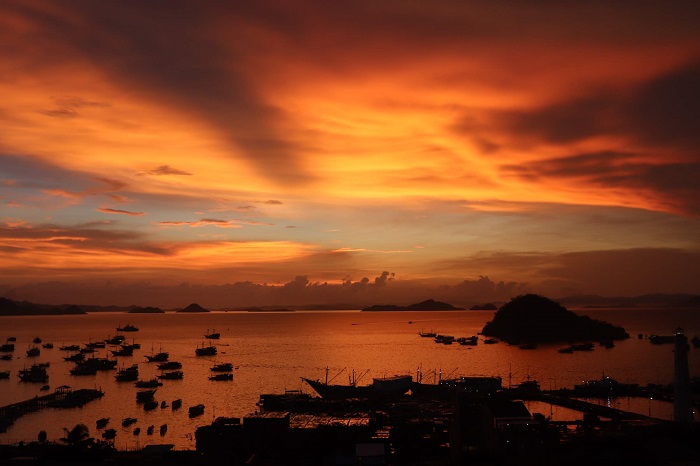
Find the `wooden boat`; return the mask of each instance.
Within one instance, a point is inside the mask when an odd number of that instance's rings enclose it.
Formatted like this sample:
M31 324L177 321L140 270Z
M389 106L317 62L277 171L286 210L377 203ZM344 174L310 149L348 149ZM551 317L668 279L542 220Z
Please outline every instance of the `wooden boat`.
M161 380L179 380L184 378L184 373L181 371L174 371L172 372L166 372L157 376L156 377Z
M209 346L205 346L203 345L200 347L195 349L195 354L198 356L209 356L216 355L217 353L217 347L210 344Z
M146 411L150 411L156 409L159 405L158 401L153 400L149 400L143 403L143 409Z
M215 328L212 332L213 333L209 333L209 329L207 329L207 333L204 336L205 338L210 339L219 339L220 337L220 333L215 332Z
M18 376L22 382L41 383L45 384L49 378L46 368L37 365L33 365L28 369L24 369L19 371Z
M182 404L182 400L181 399L177 399L173 401L171 405L173 410L176 410L180 408Z
M150 390L146 390L138 391L136 394L136 402L139 403L144 403L147 401L152 400L157 390L158 389L152 389Z
M174 361L166 361L168 362L161 363L156 366L160 370L171 370L180 369L182 368L182 364L180 362Z
M229 381L233 380L233 374L231 373L220 373L209 377L209 380L216 381Z
M400 396L404 394L411 388L412 382L412 375L401 375L379 378L374 378L372 384L365 386L358 386L357 383L367 372L366 372L356 380L354 371L349 385L334 385L316 380L301 378L309 385L322 397L326 399L348 399L353 398L376 399L386 399Z
M140 381L140 380L135 383L136 388L156 388L163 385L163 383L154 378L146 381Z
M123 427L127 427L137 422L137 419L135 418L129 417L122 419L122 425Z
M212 366L210 370L213 372L229 372L233 370L233 364L231 363L223 363Z
M36 357L40 355L40 348L38 347L30 347L26 352L26 356L29 357Z
M122 332L134 332L139 331L139 328L129 323L130 324L128 324L124 326L118 326L115 331Z

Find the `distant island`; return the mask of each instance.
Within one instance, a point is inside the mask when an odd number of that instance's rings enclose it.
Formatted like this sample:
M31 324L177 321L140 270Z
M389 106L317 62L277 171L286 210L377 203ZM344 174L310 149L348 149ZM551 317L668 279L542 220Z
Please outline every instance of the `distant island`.
M450 304L430 299L419 303L406 306L388 305L375 305L363 308L362 311L430 311L463 310L465 308L459 308Z
M494 304L490 303L485 303L487 304L479 305L475 305L469 308L469 310L497 310L498 308Z
M195 303L192 303L185 308L177 311L177 312L184 313L203 313L210 312L210 311Z
M24 301L20 302L11 300L0 296L0 316L44 315L79 315L87 313L77 305L63 305L55 306L36 304Z
M511 344L532 343L619 340L629 338L629 334L622 327L614 325L585 316L579 316L558 303L540 295L532 294L526 294L514 298L499 309L492 320L483 327L482 334L491 337L496 337Z
M156 313L164 313L166 312L157 307L143 307L135 306L135 307L131 309L128 313L151 314Z

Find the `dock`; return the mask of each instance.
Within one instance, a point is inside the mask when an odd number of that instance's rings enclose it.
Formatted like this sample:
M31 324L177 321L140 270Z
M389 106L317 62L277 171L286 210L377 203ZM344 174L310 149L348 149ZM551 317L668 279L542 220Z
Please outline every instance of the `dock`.
M0 407L0 433L4 433L17 419L26 414L49 408L67 408L80 407L96 399L101 398L104 394L101 390L93 389L83 389L73 390L68 386L60 386L53 393L42 396L37 396L33 398L16 403Z

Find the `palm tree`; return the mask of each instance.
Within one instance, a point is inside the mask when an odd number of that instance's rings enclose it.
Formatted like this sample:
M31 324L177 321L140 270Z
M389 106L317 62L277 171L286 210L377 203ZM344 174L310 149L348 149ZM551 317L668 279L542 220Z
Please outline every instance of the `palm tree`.
M79 445L89 440L89 428L84 424L81 423L77 424L70 430L64 427L63 429L64 431L65 437L61 438L61 441L70 445L75 446Z

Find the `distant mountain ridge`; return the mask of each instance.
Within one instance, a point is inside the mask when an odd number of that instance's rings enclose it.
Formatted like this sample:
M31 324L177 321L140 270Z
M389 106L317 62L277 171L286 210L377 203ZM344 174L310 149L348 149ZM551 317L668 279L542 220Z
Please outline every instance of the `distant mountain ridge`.
M20 302L11 300L0 296L0 316L33 315L73 315L86 314L86 312L78 306L73 304L56 306L36 304L25 301Z
M362 311L429 311L452 310L464 310L464 308L459 308L447 303L436 301L432 299L428 299L428 300L418 303L406 306L388 305L375 305L363 308Z

